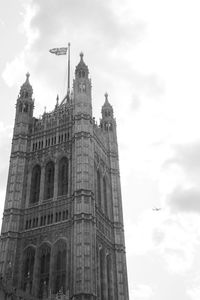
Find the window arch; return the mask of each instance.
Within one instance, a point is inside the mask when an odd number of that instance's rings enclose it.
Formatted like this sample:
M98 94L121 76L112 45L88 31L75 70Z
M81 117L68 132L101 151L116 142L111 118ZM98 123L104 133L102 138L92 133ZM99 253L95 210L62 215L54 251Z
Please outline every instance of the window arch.
M44 199L49 199L53 197L54 187L54 164L51 160L51 162L47 163L45 170L45 188Z
M33 169L32 171L31 186L30 199L30 203L35 203L39 201L40 186L41 172L41 167L38 165L36 165Z
M23 290L29 292L27 293L31 293L32 289L33 278L33 274L35 258L35 249L32 247L30 247L26 249L24 254L23 271L22 286Z
M99 170L97 170L97 202L99 207L101 208L101 175Z
M42 299L46 297L48 297L49 284L50 268L50 260L51 250L50 246L46 245L45 245L40 249L39 266L39 284L38 295L40 299Z
M69 165L68 160L66 157L63 157L59 162L59 167L58 184L58 195L66 195L68 192L69 181L68 174Z
M106 261L107 275L107 289L108 299L112 299L112 276L111 278L112 270L111 260L111 256L109 253L106 257Z
M105 296L104 298L104 253L102 248L99 253L100 267L100 291L101 299L104 300Z
M66 275L67 259L67 254L66 243L63 241L58 241L55 247L54 254L54 268L53 272L54 280L54 292L55 294L60 290L62 289L65 294L66 288Z
M104 211L107 216L108 214L108 210L107 195L107 187L106 178L104 175L103 182L103 189L104 203Z

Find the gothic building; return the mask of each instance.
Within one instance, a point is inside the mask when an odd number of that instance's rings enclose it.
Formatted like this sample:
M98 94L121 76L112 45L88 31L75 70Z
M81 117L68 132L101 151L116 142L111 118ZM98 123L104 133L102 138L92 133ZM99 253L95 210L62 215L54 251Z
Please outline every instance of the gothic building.
M26 75L26 81L21 87L17 102L7 187L0 243L0 269L5 285L10 282L10 286L18 291L24 291L28 299L51 299L60 289L66 295L66 299L81 300L129 300L128 289L120 182L118 149L116 131L116 122L112 107L108 100L109 95L105 94L105 101L102 107L102 117L98 126L92 114L91 87L91 81L88 76L89 71L81 53L79 62L75 70L75 77L71 94L59 104L58 98L54 110L49 113L45 112L39 119L33 117L34 103L32 96L33 90L29 80L29 74Z

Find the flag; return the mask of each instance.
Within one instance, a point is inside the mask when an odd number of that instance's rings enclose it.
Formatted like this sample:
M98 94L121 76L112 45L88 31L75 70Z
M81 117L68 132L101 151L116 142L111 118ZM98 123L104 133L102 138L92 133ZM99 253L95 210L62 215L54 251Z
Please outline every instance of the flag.
M62 47L60 48L54 48L49 50L50 53L58 55L66 55L67 53L68 48L66 47Z

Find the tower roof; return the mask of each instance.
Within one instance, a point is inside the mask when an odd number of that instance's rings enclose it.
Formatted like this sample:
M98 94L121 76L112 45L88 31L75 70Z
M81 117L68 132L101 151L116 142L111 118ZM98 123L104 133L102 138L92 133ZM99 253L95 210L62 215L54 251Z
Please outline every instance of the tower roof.
M24 94L24 92L28 92L29 96L31 96L33 92L33 89L29 81L30 74L27 72L26 75L26 80L22 86L21 85L20 94L22 97Z
M76 67L75 74L78 75L79 73L79 71L85 71L85 75L88 76L89 72L88 66L86 65L83 59L83 55L84 55L82 51L80 54L80 61Z
M104 96L105 96L105 101L102 107L102 110L107 109L113 110L112 106L111 105L108 100L108 93L106 92Z

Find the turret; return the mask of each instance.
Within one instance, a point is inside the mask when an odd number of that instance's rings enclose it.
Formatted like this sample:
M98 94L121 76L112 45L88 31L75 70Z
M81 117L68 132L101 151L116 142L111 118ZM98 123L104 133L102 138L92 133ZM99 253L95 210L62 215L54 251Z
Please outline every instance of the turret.
M26 75L26 80L22 86L21 87L19 95L17 100L16 109L16 115L15 124L24 123L29 123L32 118L33 114L34 104L34 102L32 98L33 90L31 85L30 84L29 79L30 75L28 72Z
M101 128L105 131L113 131L115 129L116 125L116 123L113 114L113 109L111 105L108 100L108 95L109 94L105 93L105 101L102 107L101 114L102 112L102 119L100 121Z
M75 75L75 79L73 83L74 92L75 106L75 114L83 113L88 114L91 116L92 114L91 92L91 81L88 76L89 72L88 67L83 60L83 53L80 53L80 61L78 65L76 66Z

